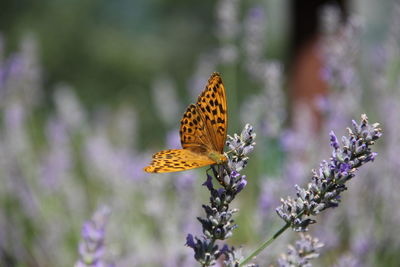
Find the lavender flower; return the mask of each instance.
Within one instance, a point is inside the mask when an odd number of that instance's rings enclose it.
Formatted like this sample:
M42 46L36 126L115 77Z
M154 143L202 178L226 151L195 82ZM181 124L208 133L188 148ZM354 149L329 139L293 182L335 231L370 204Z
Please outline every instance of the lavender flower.
M73 131L81 132L85 132L88 124L85 112L80 102L72 88L64 84L62 84L57 87L54 95L54 99L56 106L57 112L59 115L61 120L65 122L68 130Z
M40 85L41 87L41 69L38 63L36 48L36 42L32 36L26 36L21 44L20 51L11 55L4 62L0 62L0 108L9 103L17 101L23 103L24 107L28 110L35 106L39 103L41 96ZM1 55L2 51L0 51L0 61L1 59Z
M157 114L159 114L161 120L168 126L174 125L175 121L175 118L179 116L180 107L177 94L176 93L176 86L173 80L166 76L162 76L158 78L153 82L152 91L154 105L157 110Z
M360 92L359 91L361 90L355 67L357 57L360 48L359 37L361 33L361 24L358 18L353 15L346 24L342 26L338 23L338 17L340 13L337 7L333 6L327 6L322 13L325 16L321 18L324 30L325 30L322 42L321 51L324 61L324 68L322 72L322 77L331 85L338 88Z
M382 133L378 123L370 125L367 117L364 113L361 117L360 125L353 120L353 131L348 127L348 137L342 137L342 149L340 146L333 132L330 133L331 146L333 147L332 155L329 161L323 161L320 166L319 171L313 170L312 182L308 184L307 188L302 188L296 185L297 197L281 200L282 205L276 209L277 214L296 231L307 231L308 225L315 222L311 217L319 213L328 208L336 207L340 204L341 193L347 189L345 183L355 176L356 169L369 161L373 161L377 154L371 151L370 146L374 144L374 141L381 137Z
M62 183L62 179L69 179L69 173L72 168L71 146L68 134L66 130L66 126L62 121L57 118L50 118L47 124L46 131L46 137L49 143L49 148L42 160L41 169L41 179L44 187L47 187L51 189L57 189Z
M350 118L359 113L360 105L360 99L362 99L363 91L361 79L362 77L357 67L360 62L361 48L361 41L362 25L359 18L353 15L342 25L339 24L339 16L341 15L338 7L332 6L327 6L322 13L323 17L321 17L324 30L320 44L320 49L323 65L321 72L322 77L332 89L329 98L330 106L335 108L335 110L324 110L331 112L329 121L328 122L329 128L335 128L339 125L344 124Z
M242 121L249 122L256 126L256 127L261 134L270 137L274 137L278 136L286 117L285 98L282 88L283 84L283 70L282 65L279 61L266 60L263 55L266 42L266 15L263 6L256 6L248 9L245 19L244 18L242 45L244 52L244 60L245 68L248 74L262 89L261 94L250 97L245 102L242 107L241 117ZM264 108L268 105L268 111Z
M255 144L254 140L256 135L253 131L253 127L247 123L240 136L236 134L232 137L228 135L228 139L226 143L228 147L233 153L233 154L228 162L229 169L232 171L239 172L247 165L247 161L248 159L247 155L253 151Z
M82 228L82 240L79 245L79 251L80 257L78 261L76 262L75 267L85 267L94 266L98 267L113 266L112 264L108 264L104 259L104 243L105 229L106 225L110 212L109 208L105 206L102 206L95 212L91 220L85 222Z
M337 264L333 265L333 267L359 267L364 266L359 262L357 258L350 254L346 254L342 256L341 256L338 261Z
M329 5L324 6L320 12L319 16L321 21L320 20L321 26L321 32L325 34L335 34L335 33L340 27L340 19L341 15L342 15L338 6L334 5Z
M188 91L192 99L196 99L200 93L200 90L202 90L204 85L208 78L210 69L215 69L218 62L216 52L210 52L199 55L194 72L190 79L188 80L187 85Z
M251 74L257 77L254 81L258 82L263 90L260 94L250 97L246 101L242 106L241 119L243 121L249 121L257 126L262 135L274 138L277 137L282 129L283 123L287 114L285 107L285 97L282 90L283 79L282 78L283 69L281 63L265 61L260 64L258 73ZM268 105L268 110L264 108Z
M319 257L319 250L323 245L323 243L320 243L318 239L313 238L309 235L300 234L301 238L300 240L296 241L295 246L289 245L287 254L283 254L278 260L278 267L311 267L312 265L309 260Z
M264 62L262 61L264 49L266 32L266 17L265 12L263 8L259 6L253 7L248 10L245 18L243 27L244 27L243 48L245 55L245 59L246 69L249 74L254 78L258 79L264 75Z
M221 0L217 2L216 15L218 23L216 35L221 42L221 46L219 50L219 58L222 63L232 63L236 61L238 57L238 48L234 43L236 40L239 30L238 14L239 12L239 0Z
M207 173L207 177L206 181L203 185L209 190L211 195L209 205L202 205L206 215L204 218L198 217L203 229L203 236L200 238L188 233L186 244L194 250L196 260L203 266L210 266L215 264L217 260L221 255L225 255L226 266L238 266L239 261L236 257L238 253L234 253L235 249L225 244L221 249L215 240L225 240L233 235L233 231L237 226L234 221L233 216L238 210L229 208L229 204L233 201L237 194L241 192L247 183L246 177L238 172L246 166L248 158L247 155L253 150L255 144L254 140L256 136L251 126L247 124L239 137L236 133L234 137L228 136L227 145L231 150L227 153L228 159L228 163L217 167L211 166L212 174ZM222 187L215 188L212 181L213 177L217 180Z
M225 248L224 252L225 257L224 264L223 266L228 267L236 267L241 266L240 263L243 257L242 254L242 250L240 249L236 249L233 247L229 250L228 251L228 246L225 245L224 248ZM244 266L248 267L258 267L258 265L256 264L249 264Z

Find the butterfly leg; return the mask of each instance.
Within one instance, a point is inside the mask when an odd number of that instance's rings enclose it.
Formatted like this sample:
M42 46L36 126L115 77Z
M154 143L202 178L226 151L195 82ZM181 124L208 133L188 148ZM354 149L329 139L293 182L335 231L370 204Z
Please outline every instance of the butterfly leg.
M216 165L212 165L206 170L206 174L211 177L213 177L214 176L220 185L224 186L223 180L221 178L220 173L219 175L220 171L219 170L217 171L214 166ZM212 175L208 172L212 171Z
M225 164L219 165L212 165L206 170L207 175L210 175L209 172L211 170L213 175L217 180L219 184L225 187L228 185L224 179L225 175L230 175L229 169L226 163Z
M212 176L209 173L210 169L212 171L212 175L216 178L218 182L222 185L221 182L219 174L215 168L215 165L212 165L207 169L206 174Z
M209 172L211 169L212 171L212 165L206 170L206 174L209 175L210 175Z

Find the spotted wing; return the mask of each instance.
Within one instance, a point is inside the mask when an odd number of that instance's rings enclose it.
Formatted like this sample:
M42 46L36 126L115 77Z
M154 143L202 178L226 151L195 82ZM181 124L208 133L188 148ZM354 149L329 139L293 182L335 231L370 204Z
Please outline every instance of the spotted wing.
M210 137L214 150L222 154L225 143L227 134L227 107L225 89L221 78L218 73L213 73L211 76L205 89L202 93L198 98L196 105L200 111L202 115L207 133Z
M225 144L227 127L227 109L225 91L220 75L214 72L211 76L205 89L199 97L197 103L189 106L186 111L181 121L180 135L182 147L199 153L203 153L209 151L214 151L222 153Z
M180 130L181 144L184 149L187 149L200 154L205 154L209 151L215 150L212 141L211 136L206 126L204 116L196 105L192 104L191 103L182 117Z
M210 159L206 156L201 154L196 153L186 149L172 149L161 151L153 155L153 159L149 166L144 168L145 171L151 173L161 173L182 171L196 168L208 165L215 164L215 162Z

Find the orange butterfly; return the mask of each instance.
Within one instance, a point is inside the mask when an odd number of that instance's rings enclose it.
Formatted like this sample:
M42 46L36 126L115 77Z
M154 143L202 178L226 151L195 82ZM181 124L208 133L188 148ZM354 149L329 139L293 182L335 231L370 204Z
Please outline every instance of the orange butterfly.
M227 108L225 92L225 88L219 73L213 73L208 81L206 88L198 98L197 103L189 105L181 120L180 135L182 149L172 149L160 151L153 155L152 161L149 166L144 168L145 171L151 173L161 173L182 171L213 164L223 164L228 160L223 153L223 150L227 135Z

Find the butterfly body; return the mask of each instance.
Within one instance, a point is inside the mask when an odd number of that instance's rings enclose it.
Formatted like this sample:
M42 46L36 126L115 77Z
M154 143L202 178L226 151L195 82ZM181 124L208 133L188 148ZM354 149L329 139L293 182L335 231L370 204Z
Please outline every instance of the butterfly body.
M227 160L223 153L227 132L227 109L225 91L220 75L217 73L213 73L208 81L206 88L198 98L196 104L189 105L181 120L180 135L182 149L172 149L160 151L153 155L153 159L149 166L144 168L145 172L158 173L173 172L186 170L214 164L224 164Z
M216 162L216 164L222 164L226 162L227 162L227 160L226 156L215 151L212 151L208 153L208 157L212 160Z

